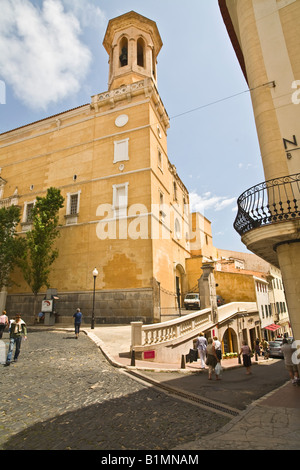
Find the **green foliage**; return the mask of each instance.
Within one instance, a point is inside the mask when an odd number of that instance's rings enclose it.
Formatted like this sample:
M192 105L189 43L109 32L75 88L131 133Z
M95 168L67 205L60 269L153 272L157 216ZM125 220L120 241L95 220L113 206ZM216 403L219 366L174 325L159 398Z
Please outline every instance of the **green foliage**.
M25 245L25 240L16 236L16 228L20 220L20 209L16 206L10 206L9 208L0 208L0 292L4 286L9 286L12 282L10 276L14 268L24 251Z
M47 191L46 197L37 197L36 203L31 213L31 218L33 226L31 231L27 232L26 237L26 249L24 253L22 261L19 263L26 281L35 295L39 292L42 287L49 287L49 281L50 267L58 256L58 251L54 246L55 241L59 234L58 226L59 216L58 217L59 209L63 207L64 198L62 197L59 189L50 187Z

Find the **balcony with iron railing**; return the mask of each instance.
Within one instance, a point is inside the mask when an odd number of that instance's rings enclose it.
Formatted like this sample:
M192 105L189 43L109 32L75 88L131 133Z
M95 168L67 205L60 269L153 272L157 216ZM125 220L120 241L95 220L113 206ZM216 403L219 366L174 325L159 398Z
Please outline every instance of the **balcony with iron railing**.
M276 244L299 238L300 214L300 173L292 175L277 178L263 182L250 188L239 197L237 202L238 206L238 213L235 220L234 225L235 230L241 235L243 241L249 249L273 264L276 258L274 251ZM265 229L258 233L256 229Z

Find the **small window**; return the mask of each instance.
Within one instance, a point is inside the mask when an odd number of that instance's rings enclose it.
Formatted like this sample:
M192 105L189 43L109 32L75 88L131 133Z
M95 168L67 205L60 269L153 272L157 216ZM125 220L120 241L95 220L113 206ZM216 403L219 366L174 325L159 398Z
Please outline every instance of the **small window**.
M117 163L117 162L129 160L128 150L129 146L129 140L128 138L123 140L114 142L114 158L113 163Z
M22 220L21 224L22 228L22 232L23 231L31 230L32 226L33 216L33 214L32 214L35 203L35 201L30 201L32 202L25 202L24 204L24 208Z
M115 216L118 217L126 217L127 215L128 199L128 187L129 183L125 183L123 184L113 185L113 207L115 212Z
M73 215L78 213L78 203L79 195L77 194L72 194L70 197L70 215Z
M32 222L32 212L34 207L34 203L28 203L26 206L26 214L25 221L29 223Z
M265 312L267 318L268 316L268 305L265 305Z
M181 239L181 226L180 222L176 217L175 222L175 236L177 240Z
M177 200L177 186L176 182L173 182L173 197L176 202Z
M80 195L81 191L79 191L75 193L68 193L67 196L67 202L66 213L65 217L67 225L76 224L77 222L79 212L80 202Z
M161 152L159 148L158 151L158 166L161 171L163 171L162 153Z
M164 204L164 196L162 192L160 190L159 192L159 204L160 220L163 221L165 220L166 214Z

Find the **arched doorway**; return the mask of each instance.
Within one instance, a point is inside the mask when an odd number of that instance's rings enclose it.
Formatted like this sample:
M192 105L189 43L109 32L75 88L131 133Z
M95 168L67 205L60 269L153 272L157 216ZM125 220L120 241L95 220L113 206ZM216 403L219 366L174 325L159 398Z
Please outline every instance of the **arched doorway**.
M238 351L238 344L237 335L233 328L227 327L223 335L222 341L222 345L223 353L239 352Z
M177 264L175 270L175 283L176 303L176 307L181 308L183 304L184 287L184 283L185 273L183 266L181 264Z

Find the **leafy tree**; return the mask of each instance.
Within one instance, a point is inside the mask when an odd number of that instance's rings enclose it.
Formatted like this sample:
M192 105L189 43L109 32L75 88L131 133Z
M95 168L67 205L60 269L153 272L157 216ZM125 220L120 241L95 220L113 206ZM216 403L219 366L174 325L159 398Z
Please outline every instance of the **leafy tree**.
M17 226L20 221L20 209L16 206L11 206L7 208L0 208L0 292L4 286L12 285L11 277L10 277L13 270L18 261L21 257L24 251L25 245L25 241L22 237L16 236L16 230Z
M49 287L49 283L50 267L58 256L58 251L54 246L55 241L59 235L58 225L59 217L59 209L63 207L64 199L58 189L52 187L47 190L47 195L44 197L38 197L30 215L32 224L32 230L26 233L26 249L22 259L19 264L22 270L24 278L30 287L35 297L35 301L38 294L42 287Z

